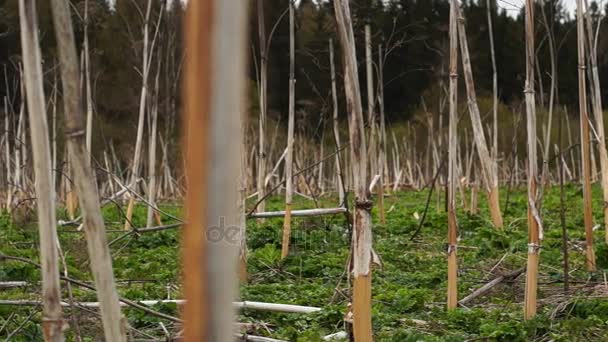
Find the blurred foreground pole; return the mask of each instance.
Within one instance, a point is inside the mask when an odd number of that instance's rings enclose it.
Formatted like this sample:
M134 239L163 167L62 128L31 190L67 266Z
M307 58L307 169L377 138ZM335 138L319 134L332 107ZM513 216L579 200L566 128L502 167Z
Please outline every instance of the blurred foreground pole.
M42 328L45 341L64 341L62 328L63 324L59 278L58 257L56 243L57 239L55 205L55 193L52 180L51 160L49 146L49 136L43 88L43 77L39 44L36 5L34 0L19 0L21 41L28 111L30 122L30 131L34 161L35 182L40 243L40 257L42 268L42 291L43 307Z
M233 341L233 301L236 291L236 266L238 246L240 242L238 200L239 183L241 122L244 110L246 16L247 4L239 0L205 1L188 1L185 26L186 58L183 89L184 103L184 140L186 151L186 174L188 187L185 204L187 221L183 234L183 261L184 291L187 301L184 311L185 341Z

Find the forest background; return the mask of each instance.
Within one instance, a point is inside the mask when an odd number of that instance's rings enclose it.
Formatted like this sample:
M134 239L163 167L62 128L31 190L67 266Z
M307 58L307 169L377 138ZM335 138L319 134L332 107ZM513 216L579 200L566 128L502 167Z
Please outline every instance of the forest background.
M448 28L449 2L445 0L351 0L361 85L365 90L364 45L364 24L371 24L374 65L377 72L382 64L384 93L384 110L389 129L402 135L412 135L411 127L416 126L415 144L427 143L425 131L433 128L447 130ZM142 58L146 4L145 0L119 0L112 6L105 0L73 0L72 4L78 49L83 52L85 26L88 33L94 117L93 156L98 159L108 145L114 149L120 161L127 165L132 160L142 84ZM468 39L479 102L487 124L491 121L492 65L486 6L489 2L492 15L498 71L499 117L499 151L510 151L522 109L524 74L524 31L523 16L517 0L466 0L461 3L468 28ZM296 134L315 144L329 137L324 132L331 129L331 92L329 39L336 41L332 1L299 0L296 12ZM153 1L149 32L157 38L151 57L148 102L157 101L161 144L169 148L171 163L179 170L180 90L183 65L182 37L183 5L180 1ZM553 35L557 52L557 80L556 108L577 120L577 61L575 16L560 0L537 0L537 99L541 108L548 107L551 76L549 33ZM287 124L289 61L288 0L264 0L265 30L269 34L268 75L269 134L279 132L279 140ZM21 61L17 1L0 0L0 113L18 113L22 102L20 77ZM58 72L56 47L48 1L38 1L40 32L47 99L53 91ZM260 54L257 17L254 5L250 15L249 133L254 140L257 126ZM601 24L597 38L600 78L608 72L608 26ZM591 16L597 23L608 7L591 0ZM345 127L344 92L340 80L338 86L339 117ZM607 101L608 90L602 89L602 100ZM152 86L157 73L159 77L158 89ZM88 7L88 23L84 21L85 6ZM379 58L379 45L383 50L383 59ZM17 115L11 115L11 124L15 123ZM60 152L64 145L59 137ZM338 50L336 61L342 61ZM467 132L466 123L460 129ZM539 130L544 129L540 118Z

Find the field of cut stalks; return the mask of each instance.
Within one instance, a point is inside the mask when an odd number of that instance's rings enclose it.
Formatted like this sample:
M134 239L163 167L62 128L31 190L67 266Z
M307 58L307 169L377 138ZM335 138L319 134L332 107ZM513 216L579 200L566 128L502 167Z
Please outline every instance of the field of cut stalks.
M446 214L444 192L413 191L388 194L385 201L388 214L385 226L379 224L374 210L374 248L381 262L373 267L373 329L377 341L598 341L608 339L608 303L602 299L608 292L605 270L608 266L608 256L601 230L596 235L597 273L589 274L585 269L585 243L583 226L581 193L579 186L567 186L564 195L568 204L565 214L569 263L567 286L565 290L563 241L558 187L547 189L542 209L544 220L544 238L539 279L539 313L533 320L522 320L524 277L519 271L526 263L527 246L526 199L524 189L502 189L505 227L502 231L493 229L483 200L476 214L459 212L459 276L458 293L461 300L499 277L505 278L490 290L461 305L462 310L445 311L446 275ZM321 309L310 313L279 313L246 308L239 310L237 321L242 333L293 341L319 341L331 334L351 331L347 309L350 292L346 262L349 258L348 226L343 215L293 219L290 255L281 262L282 219L248 220L248 280L240 285L240 301L291 304ZM128 234L123 230L124 214L117 206L106 206L103 212L110 240L116 283L120 296L135 301L165 300L167 302L149 305L154 311L174 317L180 317L181 281L180 228ZM0 303L11 302L18 305L0 305L0 338L15 341L41 341L40 270L34 263L39 263L37 226L35 216L24 215L12 220L5 213L0 220ZM95 293L73 282L62 280L62 289L68 340L77 340L79 333L84 341L100 340L103 335L98 309L86 305L97 300ZM59 242L62 253L61 275L86 284L92 284L84 234L74 226L59 227ZM136 308L123 307L128 324L128 337L138 341L174 339L181 331L180 323L152 315ZM132 220L135 226L145 226L146 207L136 206ZM314 202L296 197L293 209L314 207ZM161 208L170 215L181 217L181 208L165 204ZM267 204L269 210L282 209L282 198L274 197ZM601 190L594 188L594 207L601 207ZM335 202L334 198L319 198L319 206ZM177 222L169 217L162 217L165 226ZM65 219L65 212L59 211L58 216Z

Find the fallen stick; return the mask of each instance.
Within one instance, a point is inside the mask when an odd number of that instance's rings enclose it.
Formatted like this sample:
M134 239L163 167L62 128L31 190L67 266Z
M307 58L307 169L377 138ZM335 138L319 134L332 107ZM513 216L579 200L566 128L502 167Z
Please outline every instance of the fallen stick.
M322 309L317 307L303 306L287 304L282 304L270 303L247 301L240 302L234 302L235 308L242 309L259 310L279 312L290 313L309 313L321 311Z
M268 311L288 313L309 313L321 311L321 308L306 306L258 302L244 301L240 302L233 302L234 308L244 310L244 309ZM183 305L186 301L182 299L178 299L174 300L153 300L131 301L125 301L121 302L120 306L132 306L127 302L136 303L142 305L151 306L159 304L170 304ZM38 300L0 300L0 305L15 306L37 306L42 304L42 302ZM99 302L74 302L74 305L87 308L99 308ZM67 307L71 306L71 304L67 302L61 302L61 305Z
M526 268L522 267L518 269L506 274L501 275L492 280L478 289L474 291L469 295L462 299L457 303L462 306L467 304L478 297L482 296L488 292L493 288L504 281L508 280L512 280L516 278L524 272Z
M281 340L265 337L237 333L235 336L237 338L241 341L262 342L286 342L288 341L282 340Z
M327 335L323 337L323 341L331 341L347 339L348 337L348 336L347 332L343 331L338 332L333 334Z
M301 217L312 216L329 215L338 214L347 212L347 209L343 207L337 208L327 208L315 209L295 210L291 211L291 217ZM250 213L247 217L248 219L257 218L285 217L285 211L276 211L274 212L270 212Z
M8 289L18 287L23 287L28 285L28 283L24 281L7 281L5 282L0 282L0 289Z
M183 321L176 317L152 310L144 305L139 304L133 301L120 297L119 298L120 302L141 310L151 315L169 320L175 322L181 323ZM41 268L41 265L33 261L26 258L19 257L0 254L0 262L6 260L10 260L22 262L32 265L38 268ZM60 279L77 285L95 292L97 288L82 281L65 276L60 275Z

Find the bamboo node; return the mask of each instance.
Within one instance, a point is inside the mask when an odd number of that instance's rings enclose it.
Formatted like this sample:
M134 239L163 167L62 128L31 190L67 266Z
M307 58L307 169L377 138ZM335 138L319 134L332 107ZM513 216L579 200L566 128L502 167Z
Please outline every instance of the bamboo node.
M355 207L358 209L371 210L373 206L373 202L369 200L358 200L358 198L355 202Z
M455 244L451 244L447 246L447 254L450 255L453 253L455 253L457 250L457 245Z
M539 244L535 243L529 243L528 246L528 254L537 254L541 247Z

